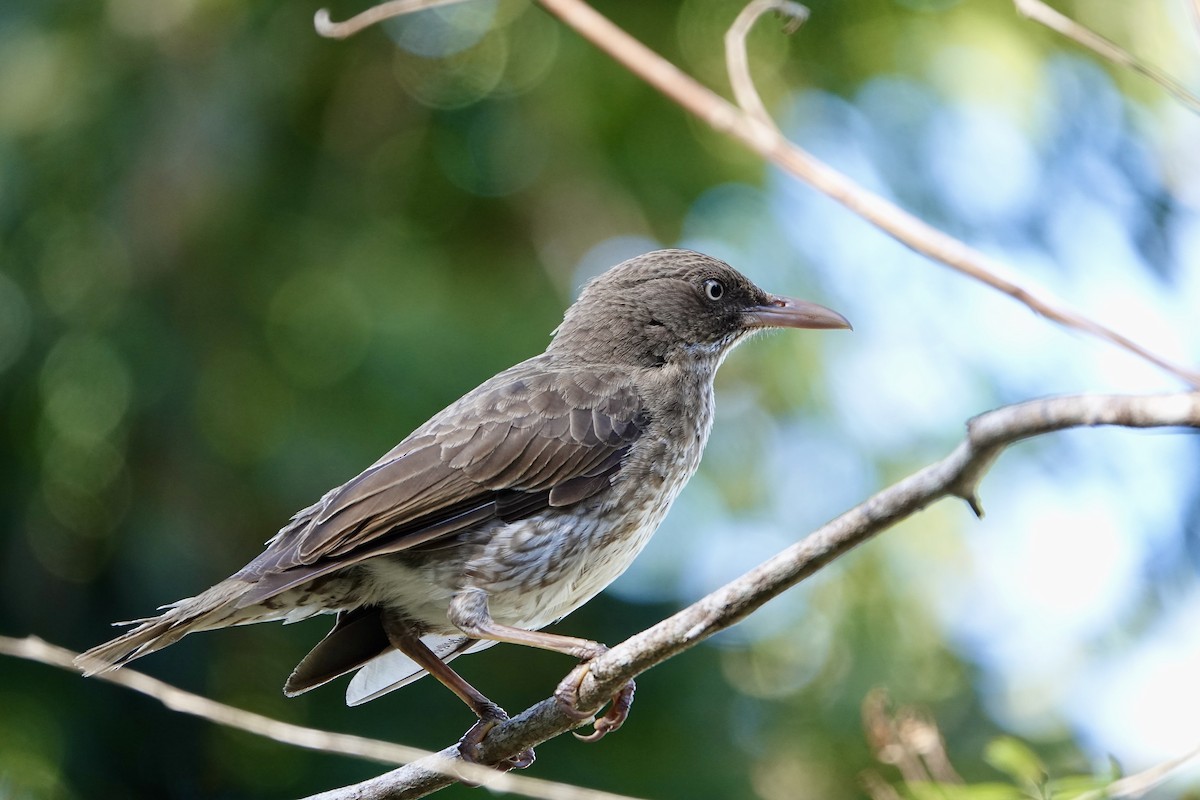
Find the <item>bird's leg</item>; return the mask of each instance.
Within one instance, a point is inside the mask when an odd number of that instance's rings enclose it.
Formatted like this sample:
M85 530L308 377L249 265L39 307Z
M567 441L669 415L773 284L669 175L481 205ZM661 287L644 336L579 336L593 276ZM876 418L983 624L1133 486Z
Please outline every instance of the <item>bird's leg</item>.
M491 640L534 647L573 656L585 662L574 669L556 688L555 697L564 711L574 718L582 720L593 716L599 709L584 711L579 708L579 689L588 672L588 662L608 650L607 646L598 642L574 637L529 630L496 622L490 615L486 593L478 589L469 589L455 595L448 606L448 617L453 624L472 638ZM633 699L636 684L631 680L613 696L608 712L596 720L593 734L576 737L586 741L596 741L621 726L627 718Z
M499 723L509 719L508 714L499 706L490 700L463 678L424 644L416 633L404 622L389 615L383 615L383 625L389 641L393 646L424 669L461 699L480 719L460 740L459 751L464 760L473 763L480 763L478 754L481 743L489 731ZM535 759L533 748L528 748L496 765L502 769L522 769L531 765Z

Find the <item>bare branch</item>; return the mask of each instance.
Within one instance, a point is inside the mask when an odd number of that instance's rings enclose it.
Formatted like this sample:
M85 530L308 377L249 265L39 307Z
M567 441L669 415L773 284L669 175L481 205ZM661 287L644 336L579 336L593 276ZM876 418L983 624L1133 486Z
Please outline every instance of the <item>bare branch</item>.
M231 706L188 692L129 668L96 675L93 678L116 684L156 699L169 709L286 744L316 751L349 756L390 764L423 763L424 769L487 786L494 791L510 793L543 800L632 800L624 796L543 780L505 773L404 745L299 726ZM74 660L79 653L50 644L37 637L15 638L0 635L0 653L77 672Z
M1118 66L1124 67L1144 76L1157 83L1193 111L1200 112L1200 99L1172 77L1155 67L1139 60L1111 41L1050 7L1041 0L1013 0L1018 13L1072 40Z
M1023 439L1080 426L1112 425L1135 428L1164 427L1200 428L1200 392L1148 396L1084 395L1039 399L990 411L969 421L966 438L951 454L866 500L767 561L657 625L635 635L593 660L580 688L580 707L597 708L628 680L730 626L841 555L939 499L951 496L974 499L982 476L1005 448ZM493 729L483 743L482 759L493 763L578 726L551 697ZM320 795L309 800L386 799L420 797L453 782L419 761L364 783ZM457 754L451 747L439 755L454 759Z
M463 2L463 0L392 0L372 7L342 22L333 22L328 9L319 9L314 16L314 26L319 35L328 38L343 39L353 35L368 27L388 19L431 8Z
M730 57L745 77L734 81L743 109L720 97L591 8L584 0L538 0L547 10L659 91L717 131L737 139L753 151L851 210L915 251L1014 298L1042 316L1061 325L1108 342L1133 353L1199 389L1200 372L1176 364L1109 327L1078 312L1054 298L1001 275L1012 272L998 262L869 191L785 138L770 118L749 81L744 48L745 30L769 5L798 17L791 4L755 1L741 14L726 38L739 51ZM326 10L317 13L316 26L320 35L346 37L378 21L436 5L462 0L394 0L363 12L345 23L332 23Z
M998 262L869 191L782 136L778 129L715 94L580 0L539 0L544 7L639 77L717 131L737 139L758 154L832 198L915 251L1010 296L1054 322L1111 343L1129 351L1182 379L1193 387L1200 387L1200 371L1177 365L1114 330L1074 310L1059 301L1002 276L1010 271ZM745 40L733 39L742 48Z
M1101 789L1081 795L1074 800L1108 800L1118 798L1139 798L1184 768L1200 760L1200 744L1184 755L1163 762L1138 773L1121 778Z

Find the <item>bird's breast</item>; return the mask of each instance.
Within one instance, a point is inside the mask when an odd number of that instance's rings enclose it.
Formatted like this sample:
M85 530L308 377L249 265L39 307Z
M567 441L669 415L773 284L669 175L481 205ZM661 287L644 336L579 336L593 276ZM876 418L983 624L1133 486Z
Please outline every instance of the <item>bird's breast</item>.
M664 519L674 501L698 467L711 425L713 408L711 381L699 381L687 394L686 408L664 409L650 415L649 425L632 447L610 489L571 508L551 510L493 531L485 556L475 561L477 587L488 592L492 616L503 623L537 629L564 617L599 593L627 569Z

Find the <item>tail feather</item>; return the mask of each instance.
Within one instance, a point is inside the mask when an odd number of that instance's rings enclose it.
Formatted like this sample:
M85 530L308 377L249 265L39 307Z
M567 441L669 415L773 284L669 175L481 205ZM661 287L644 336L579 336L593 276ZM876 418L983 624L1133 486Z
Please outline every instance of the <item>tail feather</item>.
M360 705L409 684L427 674L426 670L398 650L390 649L369 661L360 668L348 685L346 701L348 706ZM443 661L448 662L460 655L479 651L497 644L495 640L475 640L462 636L425 635L420 640Z
M195 631L253 621L249 619L237 619L236 603L252 584L242 580L228 579L198 595L163 607L165 611L161 615L120 624L137 624L135 628L112 640L86 651L75 659L75 664L88 676L114 670L135 659L173 644L184 636Z
M365 664L391 648L387 635L381 623L381 608L374 606L366 606L340 612L333 628L305 657L292 672L284 686L284 695L291 697L307 692Z

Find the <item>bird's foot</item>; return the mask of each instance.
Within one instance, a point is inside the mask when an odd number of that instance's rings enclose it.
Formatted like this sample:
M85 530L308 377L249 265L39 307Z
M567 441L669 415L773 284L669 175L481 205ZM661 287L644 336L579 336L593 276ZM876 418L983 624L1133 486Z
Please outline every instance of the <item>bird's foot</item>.
M635 681L629 680L611 699L608 711L594 723L594 728L591 734L584 735L573 733L579 740L587 742L595 742L602 738L609 733L615 731L621 727L627 718L633 702L636 686Z
M483 740L496 725L509 719L508 714L498 706L491 705L478 710L480 720L468 730L460 740L458 746L459 753L464 761L475 764L482 764L480 752ZM536 757L533 748L528 748L491 766L502 771L526 768L534 763Z
M605 714L595 720L592 733L584 735L577 733L572 734L582 741L595 742L621 727L627 718L633 702L636 686L634 681L630 679L611 699L608 710ZM568 716L578 720L584 720L594 716L599 709L584 711L579 708L579 690L589 670L588 662L576 667L558 686L554 695L560 706Z

